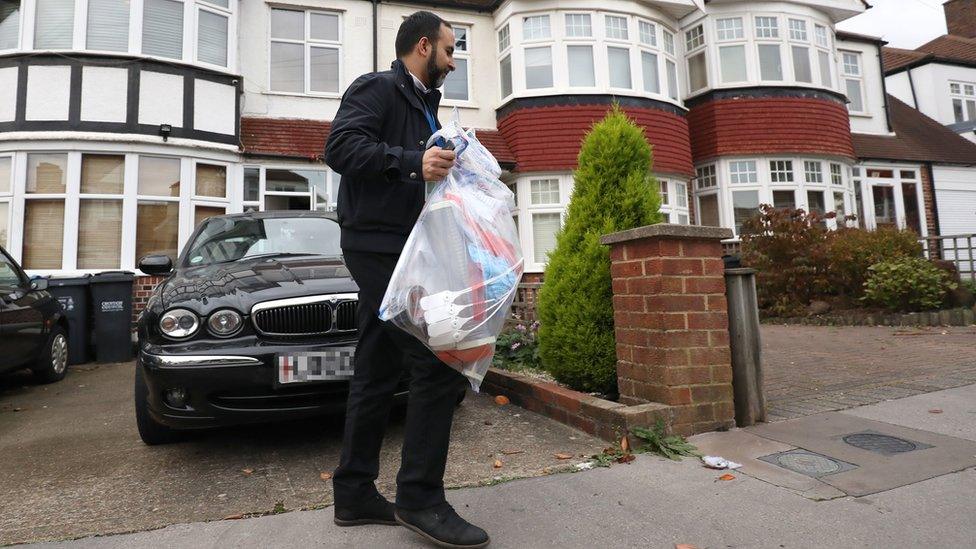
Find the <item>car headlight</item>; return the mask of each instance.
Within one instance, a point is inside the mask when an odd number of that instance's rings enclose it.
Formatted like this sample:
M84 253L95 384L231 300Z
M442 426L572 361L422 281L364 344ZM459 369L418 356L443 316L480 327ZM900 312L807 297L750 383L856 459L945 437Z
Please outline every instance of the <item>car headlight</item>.
M220 337L227 337L236 333L241 327L243 323L242 317L238 312L228 309L213 312L208 319L208 327L210 332L214 335Z
M168 337L176 339L182 339L192 335L199 329L199 320L196 314L191 311L184 309L173 309L163 314L159 322L159 326L162 333Z

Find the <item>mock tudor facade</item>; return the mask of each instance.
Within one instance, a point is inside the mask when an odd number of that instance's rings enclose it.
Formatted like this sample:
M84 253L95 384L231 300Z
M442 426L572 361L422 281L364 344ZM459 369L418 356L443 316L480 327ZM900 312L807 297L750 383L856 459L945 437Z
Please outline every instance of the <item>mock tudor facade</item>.
M254 209L333 209L340 179L322 161L325 142L343 91L360 74L390 66L399 21L417 9L433 9L456 29L456 71L446 80L440 118L446 121L457 107L463 125L473 127L505 169L504 180L517 192L517 219L529 277L541 275L570 198L580 139L615 101L642 127L654 151L654 171L668 222L737 227L763 203L859 216L857 223L870 228L887 225L915 228L922 236L941 234L937 190L943 169L969 187L976 147L886 93L879 39L835 31L836 24L868 9L863 0L796 0L773 2L732 0L430 0L423 3L343 0L0 0L0 242L33 274L64 275L115 269L136 270L137 258L152 252L176 255L200 220L210 215ZM154 281L138 282L137 301ZM918 145L937 138L937 147Z

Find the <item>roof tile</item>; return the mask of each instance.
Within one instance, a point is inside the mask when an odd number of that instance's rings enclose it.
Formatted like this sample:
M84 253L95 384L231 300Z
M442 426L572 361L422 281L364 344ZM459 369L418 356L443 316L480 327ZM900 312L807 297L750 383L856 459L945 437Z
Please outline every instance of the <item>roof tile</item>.
M858 158L960 164L976 164L976 145L889 94L890 115L894 136L862 134L854 133L853 138L855 152Z

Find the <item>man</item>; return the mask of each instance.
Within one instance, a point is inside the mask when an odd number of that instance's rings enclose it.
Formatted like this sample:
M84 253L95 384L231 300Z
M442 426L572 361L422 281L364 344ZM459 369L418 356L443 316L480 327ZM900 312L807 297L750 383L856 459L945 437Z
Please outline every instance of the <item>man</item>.
M439 361L425 346L402 330L378 318L379 307L409 233L418 218L425 200L425 183L444 179L454 162L454 152L435 147L425 150L427 140L439 127L437 116L440 94L437 90L453 67L454 33L440 17L422 10L405 19L396 35L396 59L391 70L363 75L350 86L343 97L326 146L326 163L342 176L338 201L341 242L346 264L359 287L359 334L354 377L350 384L342 454L333 478L336 523L342 526L365 524L402 524L443 547L483 548L490 541L486 532L462 519L445 500L443 481L455 403L466 382L461 374ZM403 372L408 369L411 379L395 506L380 495L374 485L378 474L379 453L394 391Z

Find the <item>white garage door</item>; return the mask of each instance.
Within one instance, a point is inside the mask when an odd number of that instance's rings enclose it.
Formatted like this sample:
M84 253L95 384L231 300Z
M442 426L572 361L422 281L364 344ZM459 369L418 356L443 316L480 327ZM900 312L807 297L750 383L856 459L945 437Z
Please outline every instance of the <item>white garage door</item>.
M972 234L976 232L976 168L949 168L936 166L933 170L940 231L942 235Z

